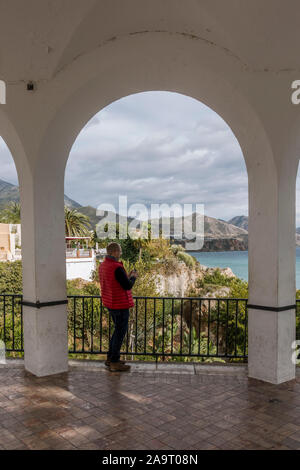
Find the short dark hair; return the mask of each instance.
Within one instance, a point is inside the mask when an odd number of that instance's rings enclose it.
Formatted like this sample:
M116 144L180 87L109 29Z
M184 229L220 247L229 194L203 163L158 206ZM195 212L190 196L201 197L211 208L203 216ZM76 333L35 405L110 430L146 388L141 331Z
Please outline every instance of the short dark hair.
M112 242L107 245L106 250L108 255L112 255L116 250L121 250L121 248L120 244L119 244L115 242Z

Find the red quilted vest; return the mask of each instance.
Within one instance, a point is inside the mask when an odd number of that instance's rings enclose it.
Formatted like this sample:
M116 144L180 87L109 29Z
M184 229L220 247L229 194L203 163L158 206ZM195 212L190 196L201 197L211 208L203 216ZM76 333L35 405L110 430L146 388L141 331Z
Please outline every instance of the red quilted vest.
M119 283L115 278L115 270L119 267L123 267L123 263L110 258L106 257L104 261L100 264L99 271L99 278L101 287L101 291L102 301L104 306L110 309L127 309L133 307L134 303L131 291L123 289Z

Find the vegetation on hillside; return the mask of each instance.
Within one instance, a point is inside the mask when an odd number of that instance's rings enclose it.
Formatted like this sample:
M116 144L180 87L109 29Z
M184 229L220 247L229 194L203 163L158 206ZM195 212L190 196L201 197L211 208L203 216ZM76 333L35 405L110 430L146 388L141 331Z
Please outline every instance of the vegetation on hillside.
M10 202L0 213L0 223L13 224L20 224L21 222L21 208L20 203L16 202Z
M22 294L22 265L21 261L16 261L14 262L0 262L0 294Z
M65 210L65 232L66 236L70 237L74 236L90 236L91 224L88 216L80 213L77 209L71 208L65 205L64 212ZM21 224L21 206L19 202L12 201L3 208L0 212L0 223L13 224Z
M150 354L154 350L174 354L173 360L183 360L185 354L204 355L216 355L216 334L214 320L217 311L212 307L210 321L212 321L210 334L207 333L207 315L205 310L197 311L196 303L183 303L178 299L158 299L157 285L155 281L158 273L174 273L182 266L199 270L200 265L194 258L187 254L181 246L173 245L162 237L143 244L141 253L141 245L132 239L121 240L125 268L129 271L135 267L140 274L133 289L133 295L139 297L130 317L129 331L124 347L130 352L139 352L142 360L144 352ZM68 306L69 348L77 353L93 351L107 351L109 335L112 327L107 310L101 306L97 271L92 282L77 280L67 282L67 292L69 296L85 296L85 298L72 298ZM22 283L21 262L0 263L0 292L22 293ZM202 289L222 286L231 287L230 295L242 296L241 289L247 288L242 282L234 278L230 280L219 272L215 272L200 279L198 289ZM242 319L238 319L237 344L231 334L227 339L227 349L233 352L235 347L240 352L239 344L243 344L244 332ZM12 306L6 305L6 325L13 325ZM14 317L15 336L20 329L20 316ZM234 315L233 306L229 308L229 325L234 326ZM202 326L200 334L198 330L199 316L201 316ZM6 333L6 341L11 340L9 326ZM221 303L221 321L225 321L223 308ZM224 339L220 336L220 346Z
M216 268L213 273L207 274L201 279L199 279L197 287L200 289L200 292L203 297L212 292L218 290L223 287L228 288L228 294L226 297L248 299L248 283L236 277L230 277L226 276L222 273L220 269Z
M137 297L136 306L131 312L128 335L122 348L129 352L140 352L140 359L144 358L145 353L151 354L154 350L173 355L172 360L202 360L200 356L221 354L240 355L247 353L246 343L247 329L246 302L238 302L234 299L248 299L248 284L240 279L226 276L220 269L203 271L196 259L187 254L182 246L172 244L163 238L148 241L134 240L128 237L124 240L119 240L123 251L123 259L126 270L130 271L135 267L140 274L133 289L133 295ZM107 310L101 304L99 297L99 286L97 269L91 282L76 280L67 282L67 294L74 297L69 301L68 310L69 346L70 350L86 354L93 349L98 352L107 350L109 336L113 330ZM163 273L167 275L177 272L181 265L199 274L197 284L185 294L192 300L184 301L175 298L160 299L156 281L157 275ZM22 277L21 262L0 262L0 294L9 293L22 294ZM20 309L15 305L15 317L12 316L13 304L8 302L6 306L5 340L9 345L12 341L12 329L17 344L21 337L21 324ZM68 209L69 233L86 233L88 220L76 211ZM0 338L4 338L3 303L0 302ZM98 242L105 246L108 241L99 241L95 232L91 240L94 244ZM191 354L195 357L184 358L183 354ZM300 322L297 317L297 330L300 330ZM297 291L297 298L300 298L300 291ZM203 299L199 304L199 297ZM228 298L233 299L225 303ZM218 301L212 299L218 297Z
M0 340L4 341L7 349L12 349L14 350L21 349L22 329L21 304L20 305L21 298L4 297L3 294L22 294L22 265L20 260L15 262L0 262ZM20 353L13 353L14 357Z

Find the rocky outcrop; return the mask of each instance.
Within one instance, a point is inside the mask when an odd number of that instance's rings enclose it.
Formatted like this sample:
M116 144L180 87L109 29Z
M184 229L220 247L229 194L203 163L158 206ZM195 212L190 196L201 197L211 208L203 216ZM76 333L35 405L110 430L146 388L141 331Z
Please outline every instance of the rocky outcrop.
M228 278L236 278L236 276L233 272L231 268L228 267L224 268L211 268L201 265L203 271L205 275L213 275L216 271L217 270L224 276Z
M178 262L177 268L172 271L167 272L162 269L156 276L155 282L158 293L162 296L169 295L181 297L185 296L187 291L191 289L196 287L197 280L203 278L203 273L198 267L194 268L189 268L182 262Z
M248 251L248 235L245 235L238 238L228 238L206 239L204 245L201 251L206 252L230 251Z
M232 223L206 216L204 216L204 245L201 251L206 252L215 251L248 251L248 233L243 227L239 227ZM196 214L191 214L193 215L185 217L184 228L184 236L182 240L172 240L173 243L179 243L184 246L189 239L188 234L191 234L190 242L193 240L192 235L194 232L193 230L196 226ZM243 218L243 224L247 227L247 218L243 216L232 219L233 221ZM171 238L173 233L174 224L177 219L171 219Z
M172 270L167 271L163 269L159 269L155 277L155 283L159 295L163 296L172 295L170 296L182 297L186 296L189 291L198 289L198 282L203 279L205 275L212 275L216 270L215 268L211 268L201 265L197 265L193 268L189 268L183 262L178 262L176 267ZM228 295L229 291L228 287L222 287L211 295L211 297L218 296L222 297ZM225 269L216 268L225 276L231 278L236 277L230 268L223 268Z

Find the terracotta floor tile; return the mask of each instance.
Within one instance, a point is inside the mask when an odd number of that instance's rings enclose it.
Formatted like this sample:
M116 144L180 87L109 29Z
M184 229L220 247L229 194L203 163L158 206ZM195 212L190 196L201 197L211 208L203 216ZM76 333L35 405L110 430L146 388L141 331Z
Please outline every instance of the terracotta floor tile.
M248 379L243 368L226 375L226 368L215 370L198 369L194 375L175 368L169 373L168 368L144 372L141 365L128 374L112 374L102 370L77 367L64 374L39 379L19 368L8 367L0 368L0 449L81 449L100 450L151 449L155 450L254 449L300 449L300 380L276 386Z

